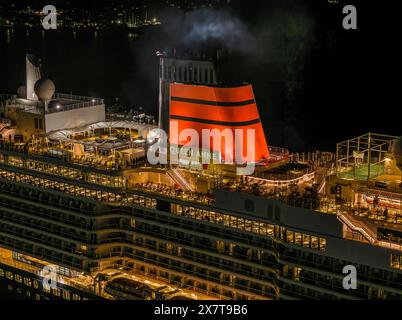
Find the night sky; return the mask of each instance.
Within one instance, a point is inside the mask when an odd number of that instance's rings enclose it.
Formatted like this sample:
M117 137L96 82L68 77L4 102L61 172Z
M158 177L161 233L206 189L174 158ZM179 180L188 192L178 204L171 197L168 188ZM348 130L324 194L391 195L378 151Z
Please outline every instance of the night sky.
M248 82L253 84L260 112L270 144L288 147L292 150L335 149L335 143L368 132L401 135L399 108L399 78L400 50L397 45L399 25L394 1L375 2L371 1L341 0L336 4L331 4L326 0L279 0L249 1L233 0L228 3L222 0L217 7L186 10L166 7L162 1L135 1L145 3L157 13L163 25L157 30L147 31L134 43L128 44L117 36L98 44L81 37L73 42L62 33L49 36L52 41L40 45L33 39L20 39L11 46L0 38L0 92L6 92L18 86L23 79L24 65L20 61L27 50L42 56L45 62L44 69L55 81L59 91L98 95L107 99L117 96L126 104L143 105L148 112L155 113L157 109L157 78L158 62L155 56L156 50L178 48L199 48L218 43L228 48L230 55L230 69L228 73L234 82ZM342 26L342 8L349 4L356 5L358 13L358 30L344 30ZM81 7L100 12L109 1L53 1L59 7ZM33 6L39 6L50 1L28 1ZM13 1L4 1L0 2L5 7Z
M263 26L279 37L287 36L290 43L282 52L281 39L275 38L271 43L264 33L258 38L269 53L266 63L255 63L253 70L247 77L255 84L278 80L281 81L280 88L282 94L271 97L279 107L273 110L278 112L285 128L283 135L284 143L296 149L316 147L327 148L339 141L368 132L401 135L401 120L397 96L399 91L396 87L399 81L396 74L400 64L400 49L397 49L398 29L397 17L398 12L391 1L382 2L345 0L337 4L331 4L325 1L267 1L255 2L255 6L251 7L244 2L239 8L242 18L254 27ZM356 5L358 13L358 30L344 30L342 26L343 15L342 8L348 4ZM281 64L277 63L283 55L287 55L285 63L288 72L279 76L270 72ZM291 23L283 22L288 14L291 21L297 23L291 32ZM294 45L298 53L293 55L289 52ZM264 99L262 92L258 92L259 100ZM279 23L275 18L275 9L278 13ZM268 110L271 106L267 100Z

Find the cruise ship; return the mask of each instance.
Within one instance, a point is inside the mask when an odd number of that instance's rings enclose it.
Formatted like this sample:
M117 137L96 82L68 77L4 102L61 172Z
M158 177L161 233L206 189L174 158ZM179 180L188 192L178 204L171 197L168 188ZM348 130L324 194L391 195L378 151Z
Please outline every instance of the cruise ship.
M178 121L180 128L254 128L256 133L256 169L251 175L237 175L238 166L223 162L209 165L188 161L167 165L149 165L146 154L156 141L149 138L156 126L146 114L131 117L108 114L103 99L58 93L52 80L42 77L40 61L33 55L26 55L26 85L19 88L16 94L1 94L0 153L0 294L3 299L74 300L376 300L402 299L402 230L401 195L402 141L399 137L370 133L337 144L333 153L319 151L296 155L283 148L268 146L251 86L223 87L215 62L174 58L160 52L160 108L159 127L169 131L173 120ZM355 269L355 286L345 286L345 267ZM231 150L206 150L224 159ZM178 147L184 142L176 141Z

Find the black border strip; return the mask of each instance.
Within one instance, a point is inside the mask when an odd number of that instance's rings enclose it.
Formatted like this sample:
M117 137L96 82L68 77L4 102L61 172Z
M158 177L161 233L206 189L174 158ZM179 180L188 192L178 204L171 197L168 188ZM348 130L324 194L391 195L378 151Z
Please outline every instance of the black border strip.
M211 124L223 126L233 127L238 126L236 127L247 126L260 123L261 121L260 119L256 119L248 121L240 122L225 122L212 120L195 118L180 116L174 115L170 115L170 119L173 120L180 120L199 123L207 124Z
M193 104L206 105L224 107L240 107L248 105L255 104L256 103L255 99L243 101L231 102L226 102L212 101L204 100L192 99L180 97L172 96L171 101L188 103Z

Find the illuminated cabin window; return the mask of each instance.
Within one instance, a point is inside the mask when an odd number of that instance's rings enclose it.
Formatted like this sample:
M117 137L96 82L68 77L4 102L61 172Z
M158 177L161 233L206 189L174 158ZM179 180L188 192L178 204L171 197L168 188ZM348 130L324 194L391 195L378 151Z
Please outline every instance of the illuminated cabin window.
M384 300L385 298L386 300L386 294L384 289L383 288L379 288L378 290L377 288L377 295L378 299Z
M0 277L4 277L5 274L3 269L0 268Z
M326 239L315 236L304 234L287 229L283 226L270 224L248 219L200 209L192 207L175 204L171 204L171 213L188 218L222 225L228 227L254 233L264 236L276 238L291 244L322 251L326 251Z
M22 283L23 279L20 275L16 274L15 277L15 281L19 283Z
M32 282L30 278L24 277L24 284L27 286L32 286Z
M61 292L59 288L53 288L52 291L53 295L59 297L61 296Z
M73 300L81 300L81 297L79 295L75 294L73 294L72 298L73 296Z
M27 161L23 161L21 157L10 156L8 162L11 165L25 168L36 171L45 172L56 175L75 179L80 180L84 180L93 183L112 187L121 188L125 187L125 177L114 177L102 174L97 173L93 173L83 174L82 170L71 168L66 166L62 166L34 160ZM1 162L4 163L3 158Z
M37 280L34 280L33 283L33 287L36 289L38 289L39 285Z
M322 238L319 238L319 244L320 242L319 246L320 244L319 250L321 251L325 251L326 249L326 239Z
M87 247L86 245L79 245L78 251L81 253L87 253L88 248Z
M68 300L72 299L71 298L70 292L66 290L63 290L62 297L63 295L63 299Z
M286 230L286 238L281 240L285 240L288 243L309 248L316 250L325 251L326 249L326 239L315 236L307 235L308 234L303 234L289 230Z
M391 264L390 262L391 268L402 270L402 257L401 255L391 254Z
M241 218L238 218L238 225L239 229L244 230L245 230L245 220Z
M294 244L294 232L292 231L286 231L286 242Z
M254 232L253 226L253 222L249 220L245 220L245 227L244 229L245 231Z
M286 241L285 235L286 233L286 228L282 226L279 228L280 233L278 237L279 238L282 240L285 240Z
M174 248L173 244L169 243L167 244L166 245L166 251L170 254L172 254Z
M57 273L62 275L69 276L71 275L70 269L67 268L62 266L58 266L57 269Z
M127 203L149 208L156 209L156 199L141 196L133 195L129 197L125 197L121 194L96 190L96 189L81 187L72 184L36 177L28 174L18 173L6 170L0 170L0 176L7 179L7 180L20 182L40 187L52 188L68 194L77 195L81 197L83 196L89 198L105 202L120 202L124 200Z
M293 277L295 281L299 282L300 280L300 278L302 270L300 267L294 267L293 270Z
M302 234L297 232L295 234L295 245L302 246Z
M225 249L225 242L223 241L217 241L216 244L218 251L223 252Z
M12 280L14 279L13 274L12 272L6 271L6 273L5 274L7 279Z
M311 236L311 248L314 249L318 249L319 247L319 242L318 237L312 236Z
M310 235L306 234L303 234L303 247L310 248Z

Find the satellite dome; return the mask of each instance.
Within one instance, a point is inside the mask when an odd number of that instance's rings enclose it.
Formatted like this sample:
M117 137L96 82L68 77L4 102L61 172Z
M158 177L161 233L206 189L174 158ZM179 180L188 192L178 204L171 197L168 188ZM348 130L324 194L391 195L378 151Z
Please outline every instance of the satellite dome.
M400 137L396 139L393 145L393 154L395 158L397 166L400 168L402 168L402 137Z
M17 91L17 95L19 99L20 98L26 99L27 97L27 91L26 86L20 86Z
M35 84L34 89L35 93L39 99L40 100L44 101L48 101L52 99L52 97L55 92L55 86L52 80L48 79L39 79Z

